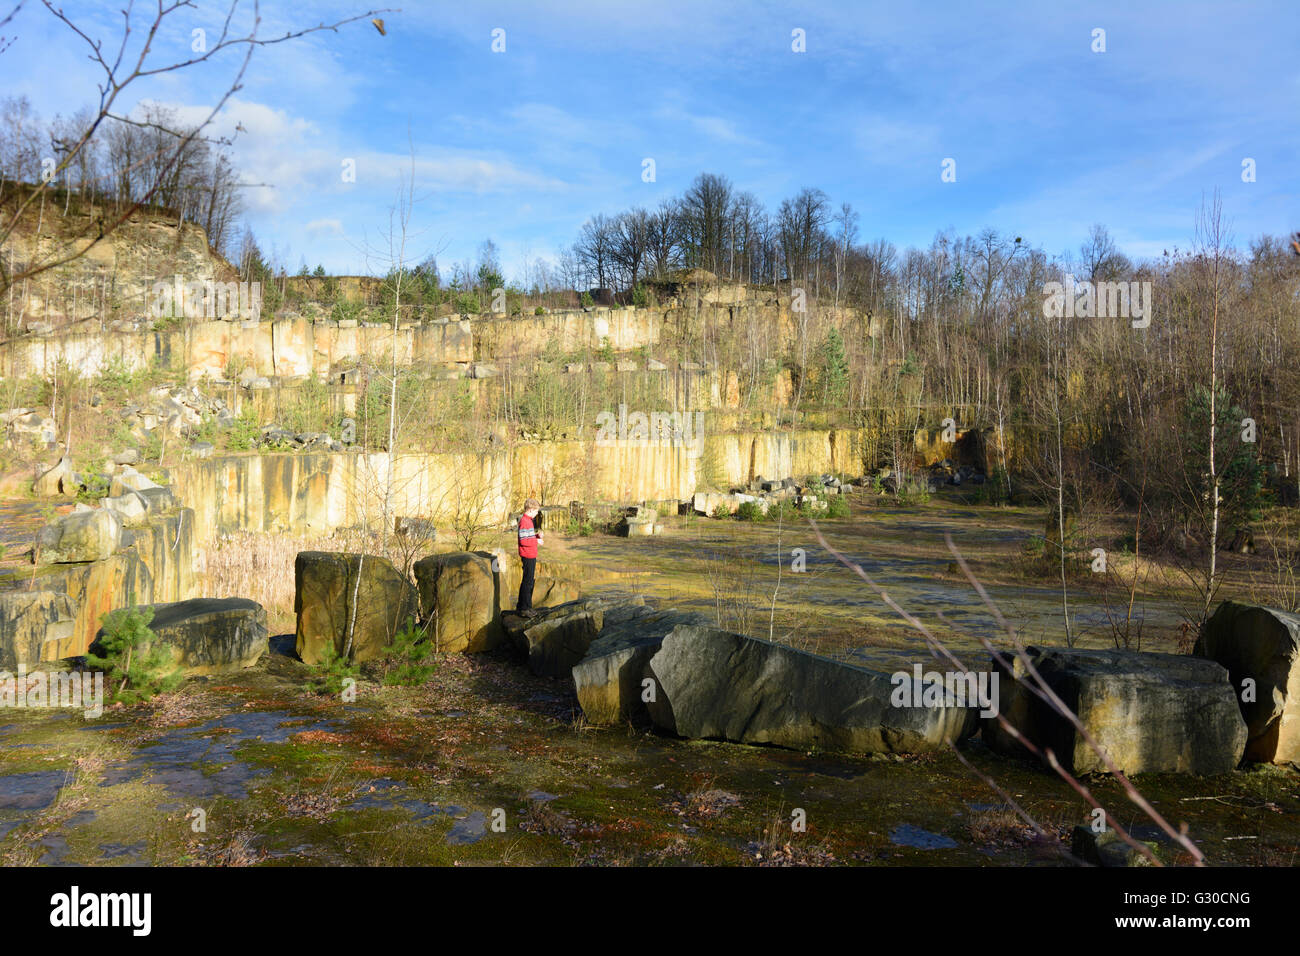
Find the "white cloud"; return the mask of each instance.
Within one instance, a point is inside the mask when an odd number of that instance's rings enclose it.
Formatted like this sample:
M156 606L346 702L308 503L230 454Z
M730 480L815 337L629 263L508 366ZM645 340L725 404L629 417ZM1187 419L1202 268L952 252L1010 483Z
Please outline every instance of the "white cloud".
M342 222L336 218L320 218L308 222L304 228L309 235L316 236L320 235L341 236L345 233Z

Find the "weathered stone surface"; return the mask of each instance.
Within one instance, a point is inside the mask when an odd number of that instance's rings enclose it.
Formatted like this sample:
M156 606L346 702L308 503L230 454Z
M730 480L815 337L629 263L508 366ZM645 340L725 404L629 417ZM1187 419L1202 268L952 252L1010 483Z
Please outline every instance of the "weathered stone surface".
M459 552L431 555L415 563L414 571L425 621L432 620L435 645L439 651L476 653L491 650L504 640L500 611L502 575L498 556L490 552Z
M640 597L634 603L612 608L605 613L602 630L580 662L573 666L572 674L579 702L589 724L607 725L630 721L649 721L649 715L642 697L650 660L659 649L665 636L680 624L704 626L708 623L699 613L675 610L657 610L645 605Z
M1300 616L1263 607L1224 601L1203 627L1194 648L1194 654L1216 661L1228 670L1230 684L1238 699L1247 727L1246 758L1254 761L1300 763ZM1253 681L1253 701L1242 700L1246 680Z
M169 488L162 486L155 486L150 488L145 488L136 492L144 504L149 515L163 514L171 511L177 507L177 500Z
M75 496L77 492L77 482L70 463L66 457L61 457L55 465L41 474L33 484L33 493L42 497L52 497L58 495Z
M656 682L656 699L646 704L653 722L663 729L691 738L716 738L754 744L770 744L806 750L812 748L855 753L932 751L970 735L977 725L974 710L959 706L894 707L891 703L892 677L781 645L709 627L683 625L672 629L650 661L650 673Z
M1225 773L1237 767L1246 743L1246 729L1224 667L1212 661L1190 656L1114 650L1088 650L1029 646L1025 651L1032 665L1124 773L1158 772ZM1076 774L1107 771L1104 762L1072 725L1045 702L1021 686L1027 669L1017 656L1009 675L999 663L1002 716L1037 747L1050 747L1065 768ZM1013 753L1024 751L992 718L984 720L985 739L993 748Z
M114 476L110 488L110 496L117 497L128 491L140 491L160 487L159 485L130 466L126 466Z
M619 524L617 529L621 535L626 537L649 536L655 534L655 523L653 518L626 516Z
M254 665L268 646L268 629L265 609L257 602L240 598L200 598L176 602L150 605L154 613L150 626L157 639L171 650L176 667L189 675L222 674Z
M148 510L144 500L138 492L128 491L119 496L101 498L100 503L103 508L118 515L125 527L135 527L143 524L147 520Z
M123 523L116 513L105 509L95 509L90 511L76 512L64 516L42 530L37 551L37 560L52 563L69 563L101 560L112 555L122 543Z
M605 614L612 609L644 605L644 599L595 596L572 601L547 608L537 608L537 616L524 618L512 613L502 615L507 639L519 654L528 658L530 667L536 674L558 678L569 678L573 666L581 660L604 626Z
M20 666L29 668L54 656L46 652L49 646L55 647L72 637L75 629L77 612L76 603L65 594L46 590L34 591L0 591L0 670L13 670Z
M345 654L351 633L351 659L356 662L379 658L396 633L418 616L418 599L414 588L386 559L376 556L311 551L298 553L295 562L295 611L297 615L297 652L306 663L319 663L324 646L330 641L338 653Z

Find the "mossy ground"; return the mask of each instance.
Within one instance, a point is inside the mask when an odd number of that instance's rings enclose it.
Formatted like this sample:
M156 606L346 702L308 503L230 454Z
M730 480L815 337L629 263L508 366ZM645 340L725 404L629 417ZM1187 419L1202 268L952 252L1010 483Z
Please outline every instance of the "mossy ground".
M1036 839L1000 796L950 752L911 757L855 757L673 739L636 727L596 728L586 725L568 683L533 677L514 660L492 655L443 657L429 682L409 689L362 681L354 702L313 692L309 668L282 653L271 653L255 667L227 678L196 679L152 702L87 721L77 712L0 711L0 862L197 865L858 864L881 865L1067 865L1071 829L1089 821L1088 807L1069 786L1046 769L991 753L976 739L961 755L1041 823L1048 837ZM851 574L819 549L806 521L782 528L778 553L807 549L807 572L784 569L774 603L778 542L775 525L672 518L661 535L642 539L548 537L546 556L622 572L619 587L726 616L748 613L750 630L807 648L887 667L931 660L922 642ZM942 533L952 531L978 574L1029 638L1061 643L1051 630L1060 597L1050 580L1028 577L1017 557L1042 520L1033 509L982 509L940 500L912 513L858 502L851 517L824 523L830 542L855 558L905 606L936 626L956 650L982 651L973 635L993 626L963 577L951 573ZM1183 823L1212 864L1274 865L1300 864L1300 773L1280 767L1256 767L1215 778L1147 775L1134 783L1175 826ZM1163 590L1146 602L1150 625L1143 649L1173 651L1181 594ZM1153 828L1112 779L1087 782L1116 820L1150 839ZM1080 610L1097 614L1097 582L1082 578L1075 592ZM1084 634L1084 643L1111 643L1103 618ZM1186 856L1164 845L1167 862L1187 862ZM807 831L791 828L801 810Z
M96 721L74 713L10 711L0 732L0 856L6 864L54 863L194 865L289 864L358 865L689 864L1066 865L1070 830L1088 819L1084 805L1065 783L1032 765L990 753L974 741L963 756L1010 793L1050 834L1039 841L955 755L852 757L670 739L634 727L594 728L584 725L569 689L496 656L445 657L432 680L417 688L388 688L362 681L354 702L310 692L306 666L276 654L233 677L191 681L179 691L132 709L109 710ZM1146 776L1135 783L1175 825L1183 823L1213 864L1284 865L1300 864L1300 775L1284 768L1261 767L1216 778ZM1123 825L1144 823L1113 780L1096 779L1089 786ZM792 831L793 813L806 814L807 832ZM1167 849L1170 863L1187 860Z

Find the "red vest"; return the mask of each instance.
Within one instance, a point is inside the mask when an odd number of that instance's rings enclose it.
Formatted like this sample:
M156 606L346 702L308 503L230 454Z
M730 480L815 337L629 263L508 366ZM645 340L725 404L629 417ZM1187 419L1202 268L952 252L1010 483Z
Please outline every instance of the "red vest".
M533 519L526 514L522 514L519 519L518 532L518 551L521 558L536 558L538 554L538 548L537 533Z

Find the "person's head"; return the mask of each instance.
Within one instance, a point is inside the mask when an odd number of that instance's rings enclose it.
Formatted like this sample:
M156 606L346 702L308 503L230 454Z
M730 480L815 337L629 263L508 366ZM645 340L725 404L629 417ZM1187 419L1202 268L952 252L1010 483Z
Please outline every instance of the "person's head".
M526 500L523 511L531 517L536 516L540 509L540 502L532 497Z

